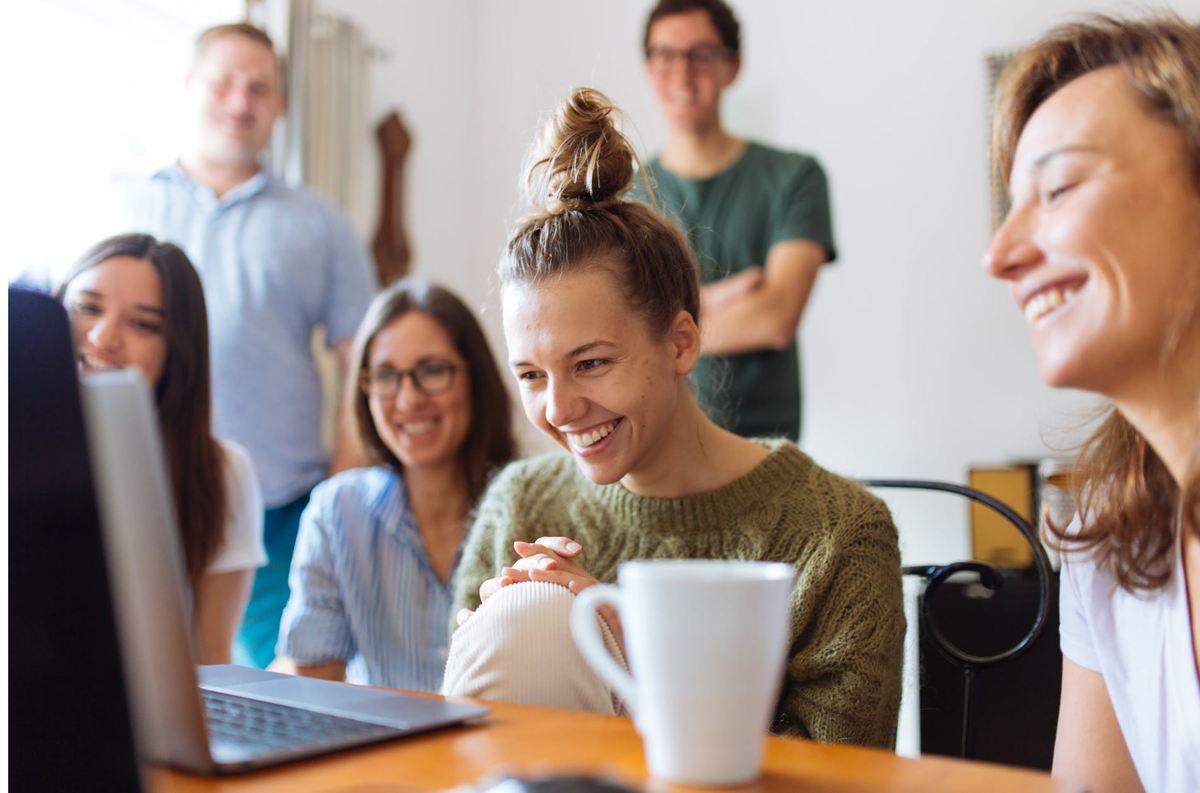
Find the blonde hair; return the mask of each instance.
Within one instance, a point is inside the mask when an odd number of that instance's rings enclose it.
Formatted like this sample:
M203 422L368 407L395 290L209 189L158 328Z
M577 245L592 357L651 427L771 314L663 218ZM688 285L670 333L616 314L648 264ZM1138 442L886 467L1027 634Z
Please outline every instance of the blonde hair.
M247 22L240 22L215 25L204 30L197 36L193 49L192 64L193 69L200 63L213 43L224 38L235 36L250 40L270 50L276 63L280 92L286 92L286 72L283 58L275 48L272 39L264 30Z
M567 98L548 121L536 143L525 183L527 194L536 211L524 218L512 233L499 266L500 284L539 284L587 267L604 266L616 276L630 307L642 315L653 332L664 332L680 309L687 311L699 322L699 289L697 265L685 237L665 215L643 202L627 198L638 168L638 155L616 124L617 110L603 94L591 88L577 88Z
M1011 175L1016 145L1027 123L1041 104L1067 83L1090 72L1113 65L1122 68L1150 116L1174 127L1182 136L1194 186L1200 192L1200 27L1172 14L1136 20L1095 15L1058 27L1014 58L1002 76L997 95L992 138L992 164L1006 182ZM1097 561L1109 569L1125 590L1161 588L1171 577L1175 525L1200 537L1200 438L1196 438L1182 488L1147 441L1114 406L1109 408L1100 426L1081 447L1073 479L1076 499L1083 525L1078 532L1068 532L1066 527L1050 526L1060 547L1077 550L1094 550ZM1200 298L1194 298L1164 342L1164 352L1181 342L1182 329L1195 314ZM1191 285L1179 285L1195 294L1194 278Z

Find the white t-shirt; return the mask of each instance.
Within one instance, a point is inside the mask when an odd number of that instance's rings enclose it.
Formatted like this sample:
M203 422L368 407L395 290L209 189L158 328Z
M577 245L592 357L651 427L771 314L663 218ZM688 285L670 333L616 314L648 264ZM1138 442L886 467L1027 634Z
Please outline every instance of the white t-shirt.
M1061 645L1063 654L1076 664L1101 674L1138 774L1146 791L1200 791L1200 682L1197 678L1180 543L1176 538L1172 576L1164 588L1151 592L1122 590L1109 572L1098 567L1087 553L1065 554L1060 583Z
M255 569L267 563L267 557L263 541L263 501L253 466L247 453L242 447L230 441L219 440L226 462L225 470L228 505L228 514L223 543L208 564L206 574L221 573L244 569Z

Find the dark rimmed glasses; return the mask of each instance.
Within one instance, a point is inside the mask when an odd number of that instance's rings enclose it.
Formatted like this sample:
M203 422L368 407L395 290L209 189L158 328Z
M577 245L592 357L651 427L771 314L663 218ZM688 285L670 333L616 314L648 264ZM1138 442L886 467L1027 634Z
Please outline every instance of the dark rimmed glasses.
M659 72L667 72L676 61L682 59L686 65L698 71L710 71L720 62L728 59L731 55L730 49L722 45L707 43L697 45L686 50L680 50L668 47L654 46L646 48L646 60L650 69Z
M460 366L450 361L442 360L426 360L419 363L411 369L401 370L386 366L364 371L360 374L359 383L362 390L370 397L381 400L395 399L400 390L404 377L410 377L416 390L427 396L435 396L446 392L453 386L455 375Z

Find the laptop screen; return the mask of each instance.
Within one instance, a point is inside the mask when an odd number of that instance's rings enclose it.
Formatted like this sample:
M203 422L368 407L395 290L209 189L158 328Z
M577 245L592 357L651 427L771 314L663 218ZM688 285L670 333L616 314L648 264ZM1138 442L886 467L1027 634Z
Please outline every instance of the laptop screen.
M140 782L79 395L76 364L65 310L48 296L12 288L9 292L9 782L13 790L140 790Z

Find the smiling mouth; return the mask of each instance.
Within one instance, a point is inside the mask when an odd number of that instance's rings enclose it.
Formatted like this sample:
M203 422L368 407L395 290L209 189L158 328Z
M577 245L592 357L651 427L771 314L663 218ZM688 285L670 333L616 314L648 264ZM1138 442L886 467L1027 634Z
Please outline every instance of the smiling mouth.
M602 440L608 436L613 432L623 419L618 419L584 433L564 433L569 443L573 448L581 450L589 448Z
M401 433L408 436L419 436L427 434L435 430L438 424L438 420L433 419L417 422L410 422L403 424L400 428Z
M119 365L86 353L80 353L78 357L81 365L87 370L102 371L121 368Z
M1052 286L1032 296L1025 304L1023 311L1027 322L1034 323L1072 300L1078 292L1078 286L1069 287L1063 286Z

